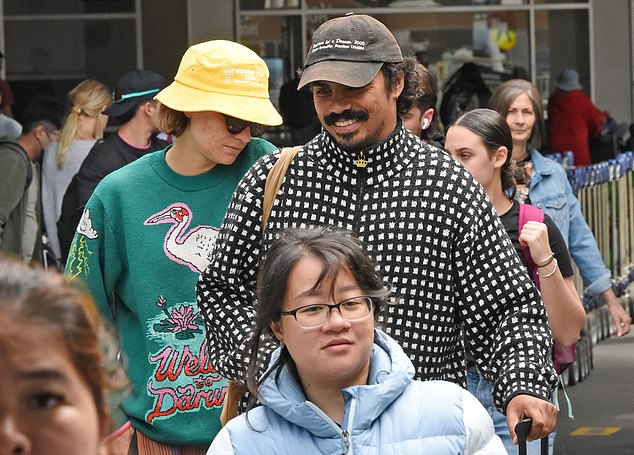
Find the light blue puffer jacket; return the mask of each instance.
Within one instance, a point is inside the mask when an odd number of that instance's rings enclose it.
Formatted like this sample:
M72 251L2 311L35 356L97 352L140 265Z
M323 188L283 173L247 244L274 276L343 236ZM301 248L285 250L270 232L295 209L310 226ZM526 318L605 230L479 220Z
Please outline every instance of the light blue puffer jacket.
M369 385L350 387L342 390L346 402L342 428L306 398L301 388L287 369L271 375L261 387L262 405L248 413L249 427L244 414L236 418L223 428L211 445L208 455L284 454L294 455L325 454L335 455L348 454L409 454L450 455L463 454L507 454L494 430L490 417L477 400L468 392L455 384L443 381L413 381L414 367L397 343L385 334L376 329L370 367ZM273 355L273 361L279 354L279 348Z

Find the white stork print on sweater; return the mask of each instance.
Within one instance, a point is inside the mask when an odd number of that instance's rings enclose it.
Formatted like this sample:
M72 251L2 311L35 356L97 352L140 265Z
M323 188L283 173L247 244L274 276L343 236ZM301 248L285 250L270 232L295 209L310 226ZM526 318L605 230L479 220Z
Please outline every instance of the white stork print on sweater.
M165 237L164 244L165 254L173 261L187 266L195 273L202 273L208 265L210 254L216 240L218 229L211 226L201 225L186 232L193 216L189 207L184 203L175 203L145 220L144 225L151 225L168 223L172 224Z

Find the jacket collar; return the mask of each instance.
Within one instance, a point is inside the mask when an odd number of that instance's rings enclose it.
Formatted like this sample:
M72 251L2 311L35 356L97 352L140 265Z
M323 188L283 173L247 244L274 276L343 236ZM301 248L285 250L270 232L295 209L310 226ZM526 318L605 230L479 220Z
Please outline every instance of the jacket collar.
M421 153L423 143L414 135L404 128L400 120L392 134L382 141L370 147L364 148L358 151L350 151L342 149L328 132L324 130L306 145L305 149L319 164L327 173L354 185L362 172L366 179L366 185L372 185L379 184L397 174ZM361 168L357 165L359 160L366 166Z
M342 389L345 403L344 428L359 430L367 429L393 401L399 397L414 377L414 366L399 345L383 332L375 329L375 339L371 355L369 381L368 385L354 386ZM315 406L308 402L301 387L286 367L269 375L260 388L261 402L287 420L319 437L332 437L339 436L335 425L322 413L315 410ZM356 408L352 422L348 422L349 418L350 402L357 399ZM280 355L280 347L272 355L270 364L274 363Z
M551 175L554 171L555 163L551 160L546 158L534 148L531 148L529 151L531 159L533 166L533 175L531 179L530 186L531 189L540 181L544 178L543 177Z

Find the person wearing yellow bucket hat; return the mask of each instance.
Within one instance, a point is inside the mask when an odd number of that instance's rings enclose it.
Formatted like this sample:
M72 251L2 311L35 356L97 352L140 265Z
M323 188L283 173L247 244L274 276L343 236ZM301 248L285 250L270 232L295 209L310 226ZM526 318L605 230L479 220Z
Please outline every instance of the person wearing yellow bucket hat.
M189 166L195 167L199 162L210 169L217 164L230 164L254 136L260 136L267 126L281 125L282 119L271 103L268 90L269 71L264 61L251 50L239 44L222 40L215 40L192 46L185 53L173 82L154 97L162 104L160 115L162 130L177 137L174 146L167 156L168 163L173 162L174 166L183 167L185 172L197 172Z
M195 282L206 267L220 226L238 182L257 159L273 151L275 146L258 137L266 126L281 124L281 118L271 103L268 92L268 70L264 61L250 49L230 41L216 40L193 45L185 53L173 82L154 96L160 102L159 123L161 130L175 137L173 144L161 151L149 154L110 174L99 184L86 206L73 241L67 263L66 273L84 281L92 293L102 313L114 326L118 334L132 388L131 393L124 398L121 408L129 423L121 432L133 442L123 441L126 448L135 443L139 453L162 453L203 454L220 428L220 414L227 385L208 358L202 318L194 300Z

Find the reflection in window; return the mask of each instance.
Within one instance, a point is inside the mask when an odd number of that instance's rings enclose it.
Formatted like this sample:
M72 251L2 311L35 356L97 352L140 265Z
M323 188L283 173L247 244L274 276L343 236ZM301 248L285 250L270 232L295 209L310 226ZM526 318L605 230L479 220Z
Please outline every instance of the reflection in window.
M31 98L41 94L54 96L61 100L66 100L68 90L80 81L89 77L97 78L111 88L124 72L137 68L135 22L132 18L123 20L49 20L5 21L5 31L7 36L5 57L6 61L7 80L10 84L15 98L14 113L19 119L20 113Z
M543 100L547 100L554 87L555 78L563 69L574 68L579 72L581 84L585 87L589 87L589 77L590 71L589 50L588 15L587 10L553 10L535 12L536 32L535 54L536 60L536 83Z

